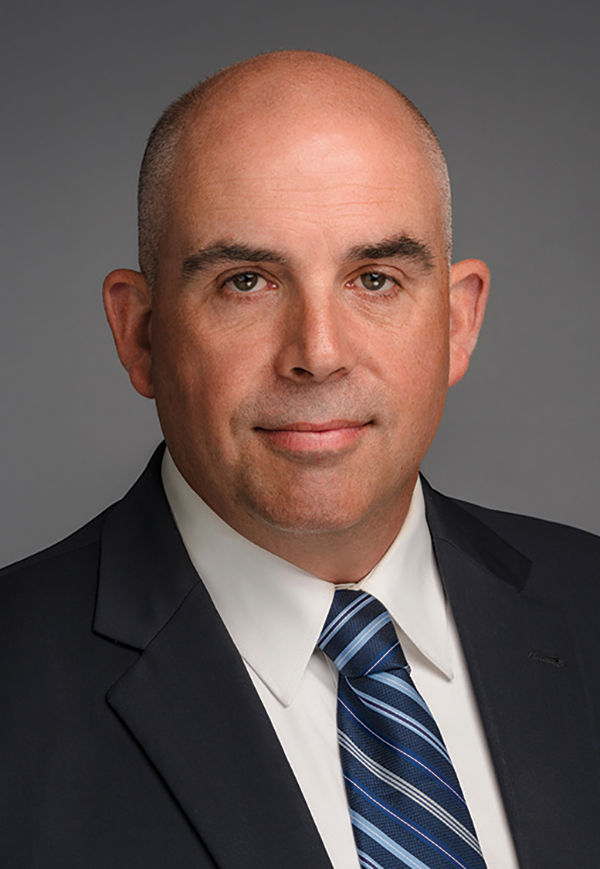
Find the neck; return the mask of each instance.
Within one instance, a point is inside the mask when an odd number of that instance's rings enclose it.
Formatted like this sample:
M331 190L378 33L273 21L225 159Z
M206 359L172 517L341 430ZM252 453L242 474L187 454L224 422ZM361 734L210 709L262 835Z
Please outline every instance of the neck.
M393 487L388 497L365 511L352 521L342 524L343 511L339 511L334 498L329 500L329 516L321 514L319 520L314 514L309 521L301 522L302 508L297 514L293 510L291 516L299 519L295 525L289 520L284 526L259 513L254 502L224 500L219 491L207 493L202 486L195 486L177 467L171 457L167 454L169 472L174 483L178 476L186 488L196 493L213 512L236 532L261 548L321 579L333 583L355 583L368 575L386 553L402 529L409 510L418 476L418 469L409 475L399 487ZM176 488L171 494L176 497Z
M295 565L318 578L334 583L354 583L365 577L381 559L399 534L408 513L417 477L415 474L402 499L369 515L347 528L323 531L299 531L275 528L252 517L245 521L236 521L237 517L220 516L240 534L262 548Z

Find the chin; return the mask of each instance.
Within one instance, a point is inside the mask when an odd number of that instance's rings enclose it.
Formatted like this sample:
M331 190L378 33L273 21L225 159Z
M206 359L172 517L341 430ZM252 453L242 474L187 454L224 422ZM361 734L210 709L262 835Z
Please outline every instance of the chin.
M336 534L348 531L367 521L377 521L376 514L389 515L390 510L397 501L401 486L397 478L378 479L363 473L354 475L349 469L343 474L336 468L329 473L284 475L246 474L237 479L237 507L264 526L288 534Z
M288 497L278 502L267 502L254 499L250 511L258 520L272 528L288 534L315 534L342 533L354 527L363 520L370 511L370 505L360 504L355 500L346 503L324 497L304 499L296 497Z

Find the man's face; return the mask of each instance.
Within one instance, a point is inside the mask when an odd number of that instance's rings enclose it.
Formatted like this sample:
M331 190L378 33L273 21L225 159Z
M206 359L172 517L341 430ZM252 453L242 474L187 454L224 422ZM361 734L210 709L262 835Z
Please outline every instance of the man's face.
M177 180L170 229L161 247L161 266L152 322L152 376L161 423L174 460L199 494L228 521L239 512L283 531L322 531L348 528L372 513L393 512L406 487L412 488L420 461L438 425L448 382L448 274L438 200L428 164L411 137L404 145L361 118L349 130L322 116L307 127L273 134L268 125L242 130L239 139L199 155L194 137L189 135L182 160L187 172Z
M453 315L438 195L429 163L409 122L400 132L391 124L384 129L370 117L314 110L283 125L243 120L186 135L172 191L169 227L161 242L159 275L150 316L151 367L143 393L154 393L164 434L173 458L188 482L227 523L264 545L260 530L280 536L340 532L403 522L420 463L438 425L448 383L461 377L467 363L449 340L449 323Z

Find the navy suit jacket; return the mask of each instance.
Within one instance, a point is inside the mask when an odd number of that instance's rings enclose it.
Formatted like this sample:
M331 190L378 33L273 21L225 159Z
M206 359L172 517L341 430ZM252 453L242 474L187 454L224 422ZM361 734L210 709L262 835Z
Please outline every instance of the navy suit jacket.
M15 869L265 869L331 869L331 865L294 776L239 655L189 559L173 521L160 481L160 449L138 482L123 499L65 541L1 572L0 594L0 866ZM600 770L598 736L600 717L600 540L592 535L548 522L491 511L450 500L424 485L428 518L440 571L459 632L522 869L598 869L600 865Z

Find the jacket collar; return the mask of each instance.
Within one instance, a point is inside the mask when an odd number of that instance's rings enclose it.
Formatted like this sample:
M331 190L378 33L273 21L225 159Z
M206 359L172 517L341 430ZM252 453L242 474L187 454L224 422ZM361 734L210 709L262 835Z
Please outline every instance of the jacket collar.
M434 545L438 549L445 544L453 548L476 565L489 576L507 583L518 590L522 589L528 579L532 566L531 561L456 501L445 497L436 491L421 477L426 504L427 518Z

